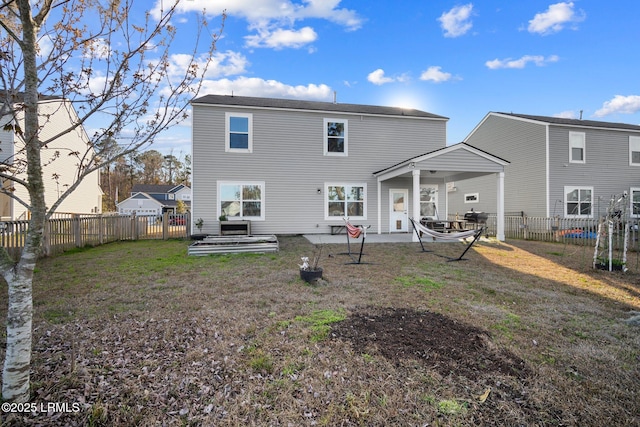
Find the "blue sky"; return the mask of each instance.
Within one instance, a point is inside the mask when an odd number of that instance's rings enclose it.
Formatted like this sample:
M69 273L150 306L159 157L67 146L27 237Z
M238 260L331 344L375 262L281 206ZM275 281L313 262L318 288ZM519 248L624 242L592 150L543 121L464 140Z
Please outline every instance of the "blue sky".
M217 44L214 63L204 83L203 95L208 93L331 101L337 92L337 102L410 107L449 117L447 144L461 142L489 111L580 118L606 121L640 124L640 58L637 51L640 38L640 4L637 0L513 1L486 0L473 2L410 0L387 1L325 0L182 0L174 22L179 32L175 53L189 51L196 11L206 10L213 31L219 27L221 11L226 10L228 15L221 40ZM161 136L152 148L176 154L190 151L190 126L188 122Z

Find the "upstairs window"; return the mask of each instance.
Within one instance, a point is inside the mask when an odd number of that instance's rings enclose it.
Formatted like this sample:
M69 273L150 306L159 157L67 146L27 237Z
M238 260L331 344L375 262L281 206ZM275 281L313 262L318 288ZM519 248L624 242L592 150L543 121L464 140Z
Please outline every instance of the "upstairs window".
M325 118L324 121L324 154L328 156L347 156L348 152L347 148L348 146L348 122L345 120Z
M629 136L629 161L631 166L640 166L640 136Z
M252 139L253 135L252 128L252 114L230 113L226 113L226 121L225 148L227 152L237 152L252 153Z
M571 187L567 186L564 191L565 195L565 217L577 217L590 218L593 214L593 187Z
M584 164L586 162L585 151L585 133L579 132L569 132L569 163L580 163Z

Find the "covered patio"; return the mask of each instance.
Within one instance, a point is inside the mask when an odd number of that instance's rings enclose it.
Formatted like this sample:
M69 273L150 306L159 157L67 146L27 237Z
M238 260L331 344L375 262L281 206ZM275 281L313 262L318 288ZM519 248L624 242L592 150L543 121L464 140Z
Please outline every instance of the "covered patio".
M425 218L444 220L448 219L448 209L450 194L455 194L451 187L457 181L488 175L495 175L497 192L496 210L497 216L497 239L501 241L505 240L504 225L504 169L509 162L464 143L459 143L435 151L411 158L382 170L374 172L377 182L377 226L378 234L391 233L395 231L407 233L413 231L409 228L408 218L420 219ZM444 201L441 199L430 206L425 202L425 192L420 191L430 184L443 189ZM411 240L418 241L416 234L411 233ZM389 197L385 197L385 191L389 193Z

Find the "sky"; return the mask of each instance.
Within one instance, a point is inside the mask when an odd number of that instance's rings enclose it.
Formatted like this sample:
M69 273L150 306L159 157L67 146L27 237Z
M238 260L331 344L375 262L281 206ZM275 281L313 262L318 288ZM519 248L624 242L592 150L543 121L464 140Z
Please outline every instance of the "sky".
M211 32L220 28L222 10L227 14L221 39L217 42L214 62L206 77L201 94L219 94L312 100L345 103L414 108L447 117L447 145L462 141L489 112L507 112L640 124L640 0L512 1L486 0L471 2L426 0L182 0L174 20L178 33L174 53L188 53L192 44L195 12L205 10ZM191 122L187 121L160 136L152 148L165 153L186 153L190 152ZM141 4L159 8L162 0Z

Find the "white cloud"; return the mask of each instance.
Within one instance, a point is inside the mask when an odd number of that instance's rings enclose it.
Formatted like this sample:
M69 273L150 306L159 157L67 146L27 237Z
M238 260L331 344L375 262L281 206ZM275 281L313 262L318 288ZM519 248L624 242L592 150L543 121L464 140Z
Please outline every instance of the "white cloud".
M229 79L209 80L204 81L201 93L206 93L228 95L248 96L282 98L292 98L310 100L332 101L333 97L333 91L329 86L322 84L318 85L314 84L291 86L275 80L266 80L259 78L239 77L233 80Z
M640 95L632 95L628 96L616 95L614 98L608 101L604 102L602 107L594 113L594 117L603 117L612 114L620 113L629 114L634 114L640 112Z
M368 74L367 79L369 82L379 86L384 84L396 82L403 82L408 81L408 77L404 74L399 76L394 77L390 77L386 76L384 70L380 69L376 69L376 70Z
M484 63L490 69L502 69L500 68L520 69L524 68L528 63L532 63L538 66L543 66L549 63L556 62L560 59L557 55L553 55L546 57L540 55L527 55L515 60L510 58L502 59L495 59Z
M390 83L394 81L393 79L389 77L385 77L385 73L383 69L378 69L368 74L370 75L367 76L367 80L372 83L376 85L382 85L388 83Z
M189 1L181 1L178 6L178 13L200 12L204 9L209 16L218 16L225 10L227 15L244 19L248 22L249 30L256 30L258 34L246 37L248 46L255 47L268 47L280 49L288 47L299 48L305 44L316 40L317 35L311 27L305 27L299 30L292 29L296 22L308 19L323 19L340 25L351 31L359 29L362 25L363 19L353 10L339 7L341 0L306 0L301 3L290 0L262 0L258 3L254 0L193 0ZM154 18L158 19L162 5L162 0L157 0L151 12Z
M431 81L437 83L444 82L450 80L453 76L449 73L442 71L440 66L431 66L421 74L420 79L426 81Z
M283 49L281 48L300 48L307 44L314 42L318 37L316 32L310 27L305 27L297 31L293 30L276 29L275 31L259 30L259 34L245 37L246 43L248 47Z
M529 21L528 31L532 33L538 33L544 35L550 34L561 31L567 24L575 24L584 20L586 16L582 10L578 15L574 10L574 2L562 2L560 3L552 4L545 12L536 14L533 19Z
M469 20L474 6L470 3L462 6L457 6L444 13L438 18L445 33L444 34L445 37L457 37L463 35L472 28L472 22Z

